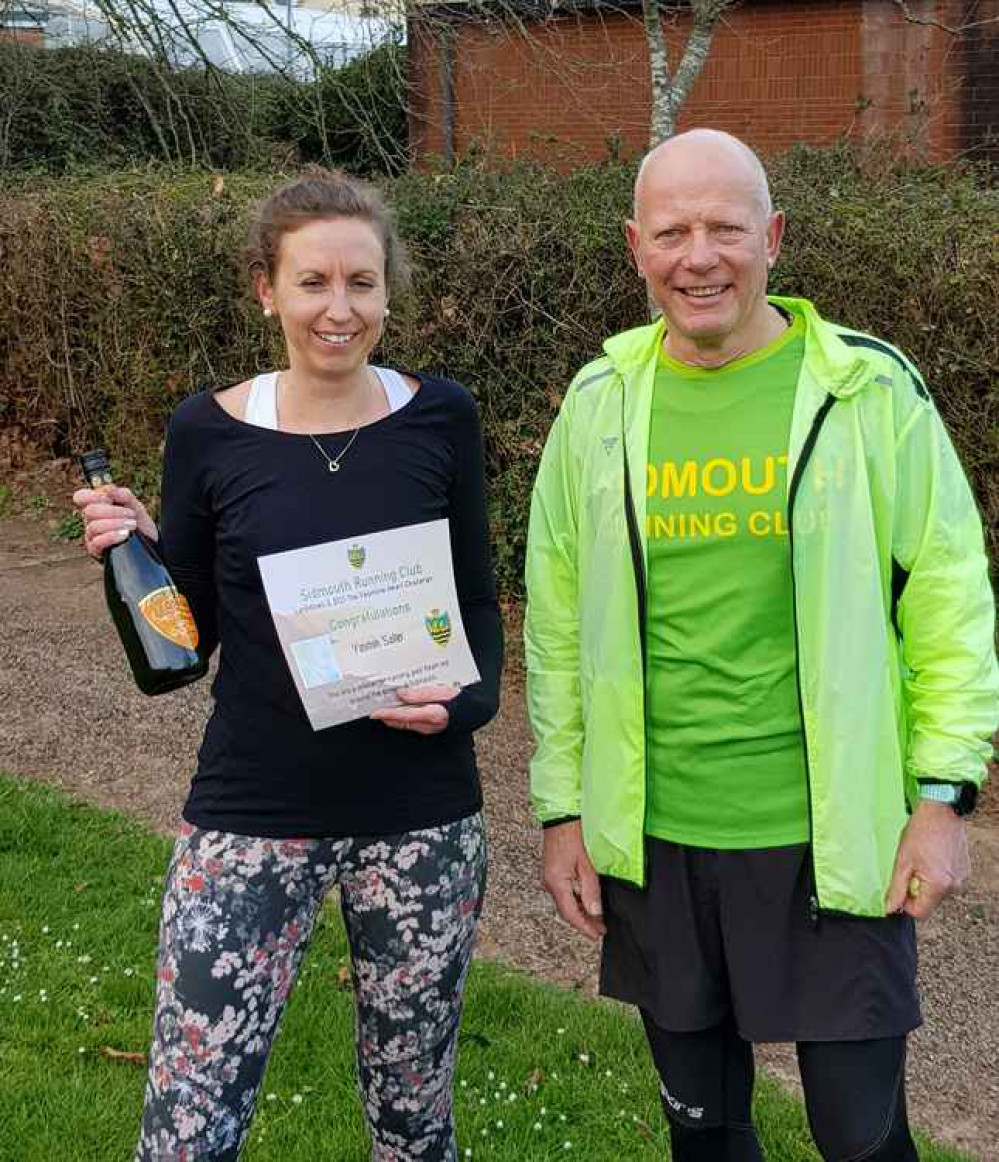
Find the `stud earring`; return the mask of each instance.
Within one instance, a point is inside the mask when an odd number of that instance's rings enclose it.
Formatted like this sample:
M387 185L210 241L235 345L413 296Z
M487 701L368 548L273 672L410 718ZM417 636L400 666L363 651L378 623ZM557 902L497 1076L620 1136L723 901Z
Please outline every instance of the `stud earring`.
M263 317L267 319L273 318L273 313L272 309L268 308L263 308Z
M387 306L384 310L384 317L388 317L391 313L390 309Z

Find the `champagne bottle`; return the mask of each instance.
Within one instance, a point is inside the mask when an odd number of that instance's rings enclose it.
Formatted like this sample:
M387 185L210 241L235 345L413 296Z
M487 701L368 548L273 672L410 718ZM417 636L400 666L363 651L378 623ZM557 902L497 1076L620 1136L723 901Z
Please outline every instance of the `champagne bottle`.
M104 576L106 601L139 689L149 696L171 691L201 678L207 671L207 661L198 654L198 631L188 603L176 587L153 542L138 532L133 532L125 540L106 551L104 557ZM80 461L85 479L91 488L99 490L113 483L108 455L102 448L84 454Z

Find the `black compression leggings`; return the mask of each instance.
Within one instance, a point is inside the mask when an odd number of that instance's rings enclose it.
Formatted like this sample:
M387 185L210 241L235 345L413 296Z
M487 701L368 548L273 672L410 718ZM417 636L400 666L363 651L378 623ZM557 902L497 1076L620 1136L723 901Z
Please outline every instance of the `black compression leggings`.
M861 1041L797 1043L797 1052L810 1128L824 1162L917 1162L917 1153L908 1128L904 1093L905 1037ZM675 1033L660 1029L643 1013L646 1031L661 1083L664 1110L670 1124L673 1162L762 1162L763 1156L753 1125L751 1112L754 1071L752 1046L740 1037L731 1023L695 1033Z

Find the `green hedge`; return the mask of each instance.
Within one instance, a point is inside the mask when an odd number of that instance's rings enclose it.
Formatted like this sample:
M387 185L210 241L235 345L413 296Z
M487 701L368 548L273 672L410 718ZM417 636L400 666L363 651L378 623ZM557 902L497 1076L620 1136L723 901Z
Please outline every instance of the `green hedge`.
M102 440L133 473L152 478L165 417L176 401L202 383L223 384L272 365L278 354L258 309L246 296L238 266L247 202L277 180L253 174L228 176L221 191L212 175L130 173L9 185L0 197L0 422L21 424L31 439L52 453L65 455ZM573 370L599 352L602 337L643 320L644 289L627 261L621 224L628 207L633 170L609 164L564 175L529 167L491 175L469 165L449 174L407 175L386 185L415 258L414 291L395 307L381 358L401 366L446 372L464 381L478 396L485 423L494 533L503 589L519 594L529 489L546 432ZM828 316L888 338L919 363L965 461L989 525L994 560L999 546L999 332L994 324L999 272L993 235L999 199L984 173L928 171L866 175L847 151L799 151L772 164L775 199L789 211L789 233L773 289L810 296Z
M0 175L35 169L58 174L81 166L91 171L152 162L199 168L279 167L311 162L340 165L356 173L397 173L406 166L407 130L403 98L404 56L400 46L385 44L340 69L327 68L315 83L297 83L275 75L239 76L208 69L169 69L141 56L88 46L51 50L0 42Z

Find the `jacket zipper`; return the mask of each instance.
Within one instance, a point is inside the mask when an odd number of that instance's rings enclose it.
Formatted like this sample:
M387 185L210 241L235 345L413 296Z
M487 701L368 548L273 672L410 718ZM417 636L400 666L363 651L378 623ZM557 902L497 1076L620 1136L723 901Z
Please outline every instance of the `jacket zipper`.
M645 761L645 786L643 816L643 880L648 883L649 861L648 845L645 841L648 800L647 771L648 738L647 733L647 660L646 625L647 615L647 592L643 550L631 486L626 437L626 427L624 409L624 394L622 391L622 442L625 513L630 551L635 579L642 668L642 713Z
M629 543L636 586L643 678L646 676L647 666L645 631L646 627L646 583L643 554L638 524L630 482L629 467L626 448L624 454L624 474L626 519Z
M804 747L809 838L808 853L810 886L809 899L809 917L813 925L818 924L821 908L818 894L814 852L814 827L810 764L800 668L800 643L797 604L797 588L794 565L794 549L793 516L794 505L804 470L810 458L823 424L837 398L829 393L815 415L793 472L788 497L788 528L795 656L795 669L796 687Z

